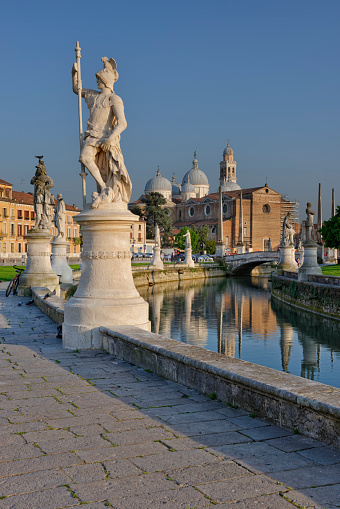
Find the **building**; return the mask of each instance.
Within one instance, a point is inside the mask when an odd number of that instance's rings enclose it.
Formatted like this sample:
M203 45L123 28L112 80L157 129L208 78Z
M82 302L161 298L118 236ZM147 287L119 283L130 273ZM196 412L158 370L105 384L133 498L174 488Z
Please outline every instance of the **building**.
M288 212L292 213L294 229L298 235L300 231L298 220L298 204L284 197L278 192L265 185L252 188L241 189L237 182L237 164L234 158L234 153L228 142L227 146L224 150L220 167L219 183L222 191L222 206L223 218L222 239L229 252L236 252L236 246L240 239L240 226L242 230L243 242L247 250L254 251L261 251L269 249L278 249L281 239L283 219ZM209 238L218 241L218 226L219 192L209 193L210 185L207 177L203 171L198 168L198 162L195 151L192 168L183 176L182 185L177 183L174 174L171 182L161 175L159 168L156 176L147 182L144 193L155 192L161 193L167 200L166 206L172 217L174 229L179 230L184 226L197 226L206 225L209 229ZM141 197L135 202L129 206L137 205L143 206ZM240 216L242 202L242 225L240 225Z
M21 258L22 254L27 253L27 243L24 237L35 224L35 217L33 195L32 193L19 192L13 190L12 184L0 179L0 212L1 216L0 223L0 256L2 259L11 258L9 259ZM69 244L69 253L79 258L80 250L80 233L79 226L74 221L74 217L81 211L74 205L66 205L66 239ZM53 225L50 232L53 236L57 233Z

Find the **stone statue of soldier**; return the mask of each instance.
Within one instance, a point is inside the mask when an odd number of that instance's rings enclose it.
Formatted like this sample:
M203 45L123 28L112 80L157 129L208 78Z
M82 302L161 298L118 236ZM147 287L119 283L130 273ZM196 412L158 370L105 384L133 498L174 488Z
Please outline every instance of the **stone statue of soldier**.
M294 237L295 231L291 225L290 222L291 214L290 210L285 217L283 223L281 246L293 246L294 244Z
M120 134L128 126L125 118L123 100L113 92L113 86L119 77L115 60L105 57L101 59L105 68L96 73L97 84L100 91L81 89L81 95L85 100L90 112L90 116L87 122L87 129L84 135L84 140L80 155L80 162L84 164L97 183L97 193L92 194L92 208L98 208L100 204L116 202L124 204L128 203L130 199L132 186L124 161L120 146ZM78 94L77 81L77 64L74 64L72 71L74 93Z

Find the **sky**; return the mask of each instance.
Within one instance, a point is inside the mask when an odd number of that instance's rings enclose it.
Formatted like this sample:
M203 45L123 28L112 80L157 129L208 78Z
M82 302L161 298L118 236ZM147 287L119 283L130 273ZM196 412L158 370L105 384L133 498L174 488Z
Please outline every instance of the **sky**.
M336 204L340 204L339 141L339 44L340 2L336 0L232 0L112 1L36 0L8 2L1 1L1 24L0 43L2 49L0 147L0 178L10 182L17 191L33 191L30 181L35 172L36 156L43 154L48 174L54 179L54 194L62 192L67 203L82 206L78 130L78 103L71 87L71 70L75 57L75 43L79 40L82 52L81 67L83 87L96 89L95 73L102 68L101 56L114 57L120 77L114 91L123 99L128 126L121 136L121 147L133 186L132 199L137 199L142 193L146 182L155 175L159 164L162 175L170 180L174 171L178 183L192 166L193 152L197 151L199 167L208 176L211 192L218 191L219 163L228 140L234 151L239 185L244 188L268 185L290 199L300 201L300 218L304 219L305 202L310 201L317 211L318 182L322 185L323 219L329 218L331 211L331 188L335 189ZM90 174L87 178L88 199L95 186ZM84 131L89 112L83 101Z

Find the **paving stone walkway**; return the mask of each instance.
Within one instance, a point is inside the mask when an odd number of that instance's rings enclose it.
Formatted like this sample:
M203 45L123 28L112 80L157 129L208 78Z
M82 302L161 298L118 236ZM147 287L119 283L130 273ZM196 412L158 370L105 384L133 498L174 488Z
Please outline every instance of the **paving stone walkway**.
M56 324L33 306L26 306L27 299L4 295L4 284L0 284L0 505L1 509L54 509L84 505L89 509L117 508L121 509L158 508L182 509L208 507L248 509L261 508L279 509L299 507L330 508L340 507L340 452L319 442L269 424L243 411L212 400L180 385L170 382L104 353L64 351L56 335Z

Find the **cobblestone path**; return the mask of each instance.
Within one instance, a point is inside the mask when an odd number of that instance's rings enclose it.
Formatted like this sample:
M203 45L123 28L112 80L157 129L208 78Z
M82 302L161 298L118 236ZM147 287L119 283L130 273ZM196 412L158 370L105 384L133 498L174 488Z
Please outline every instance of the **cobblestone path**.
M2 283L0 289L0 444L0 509L54 509L84 505L87 509L184 508L216 507L234 509L314 507L340 508L340 452L319 442L269 424L243 411L212 400L180 385L170 382L104 353L64 351L56 335L56 325L34 306L26 306L27 299L11 296L6 300Z

